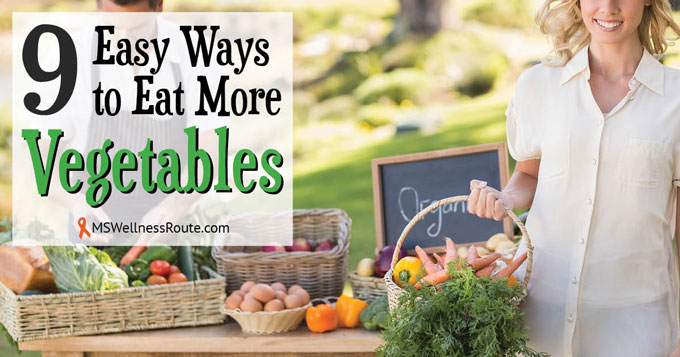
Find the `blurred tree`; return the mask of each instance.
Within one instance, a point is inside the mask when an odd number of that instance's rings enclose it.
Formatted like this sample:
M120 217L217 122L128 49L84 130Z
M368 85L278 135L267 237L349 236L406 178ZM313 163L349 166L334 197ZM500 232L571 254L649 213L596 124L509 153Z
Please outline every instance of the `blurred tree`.
M400 8L396 18L394 27L388 38L391 43L397 43L410 34L430 36L438 32L442 27L442 10L446 5L447 0L399 0Z
M440 31L444 22L444 9L447 9L449 0L399 0L400 8L394 20L394 27L382 43L374 45L366 51L348 51L343 53L331 67L319 76L297 84L296 89L303 90L322 82L328 79L332 76L346 70L350 65L350 61L356 61L356 57L365 53L372 52L384 53L388 49L398 45L410 35L422 37L429 37Z
M680 0L670 0L670 3L673 10L676 11L680 10Z

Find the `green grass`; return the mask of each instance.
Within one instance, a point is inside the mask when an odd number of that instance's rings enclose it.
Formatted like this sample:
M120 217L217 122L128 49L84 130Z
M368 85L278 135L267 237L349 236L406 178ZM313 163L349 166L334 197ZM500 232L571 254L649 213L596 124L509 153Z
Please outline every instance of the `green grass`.
M409 134L375 142L361 148L348 151L337 151L332 157L333 161L324 161L313 158L306 158L296 161L296 172L299 165L305 170L295 175L294 200L294 208L340 208L346 211L352 219L352 231L350 244L349 269L353 270L360 259L373 256L376 245L374 219L371 167L371 160L375 158L495 142L505 141L505 119L504 112L508 102L482 98L462 104L447 116L445 122L437 132L432 134ZM461 194L465 194L468 188L461 188Z
M16 349L12 346L9 345L7 341L6 341L0 337L0 356L7 357L17 356L26 357L37 357L41 356L41 353L37 351L24 351L17 355Z

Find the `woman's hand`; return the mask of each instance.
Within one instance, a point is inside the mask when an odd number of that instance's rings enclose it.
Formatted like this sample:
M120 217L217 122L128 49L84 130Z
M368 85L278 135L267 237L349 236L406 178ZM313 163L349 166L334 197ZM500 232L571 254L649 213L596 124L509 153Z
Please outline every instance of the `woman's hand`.
M499 221L507 216L506 209L513 209L515 205L514 199L507 194L490 187L488 187L486 182L473 179L470 183L470 188L471 192L468 199L468 212L476 215L482 218L490 218Z

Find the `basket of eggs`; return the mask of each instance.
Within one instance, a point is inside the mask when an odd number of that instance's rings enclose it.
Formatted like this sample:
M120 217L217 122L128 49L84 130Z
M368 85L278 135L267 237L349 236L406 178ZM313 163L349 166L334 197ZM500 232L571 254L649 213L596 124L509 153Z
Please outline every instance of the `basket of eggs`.
M304 318L307 307L310 306L310 297L308 292L299 285L293 285L288 288L283 284L279 282L271 284L257 284L251 281L246 281L240 288L229 295L221 309L222 313L231 317L238 323L244 332L256 334L271 334L289 331L296 329Z

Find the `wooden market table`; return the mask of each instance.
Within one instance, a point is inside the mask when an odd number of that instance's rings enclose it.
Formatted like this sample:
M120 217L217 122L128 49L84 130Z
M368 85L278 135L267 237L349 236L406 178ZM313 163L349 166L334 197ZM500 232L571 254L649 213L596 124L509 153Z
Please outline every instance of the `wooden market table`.
M98 357L119 356L143 357L168 355L185 357L212 356L257 356L268 355L280 357L295 356L374 356L374 350L382 344L377 332L361 328L349 329L341 329L321 334L309 332L304 323L295 331L273 335L261 336L243 333L237 323L231 321L226 324L202 327L169 329L91 336L81 336L31 341L19 343L19 350L42 351L43 356L56 357L71 357L94 356Z

